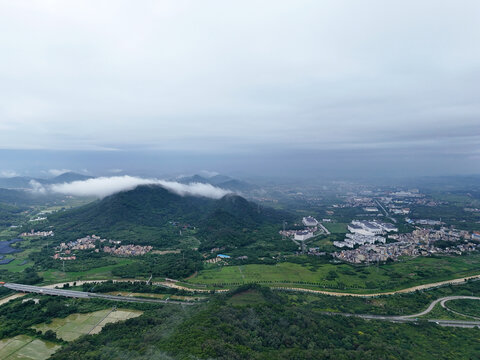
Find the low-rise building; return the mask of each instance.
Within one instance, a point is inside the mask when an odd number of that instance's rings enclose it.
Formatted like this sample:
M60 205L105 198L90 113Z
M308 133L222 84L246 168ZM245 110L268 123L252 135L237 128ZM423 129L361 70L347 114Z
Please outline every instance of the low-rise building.
M315 235L311 232L307 230L302 230L304 231L297 231L294 236L294 239L300 241L304 241L314 236Z

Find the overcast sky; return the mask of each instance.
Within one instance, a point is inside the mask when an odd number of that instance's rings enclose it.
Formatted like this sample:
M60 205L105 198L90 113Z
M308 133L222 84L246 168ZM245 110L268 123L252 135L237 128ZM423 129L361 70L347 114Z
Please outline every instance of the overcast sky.
M252 153L321 154L379 152L389 155L382 160L398 164L413 156L423 159L418 167L434 164L436 170L448 168L461 172L480 172L480 1L454 0L391 1L379 0L247 1L146 1L20 1L0 0L0 149L13 149L198 152L207 156L231 154L233 158ZM404 154L397 160L394 154Z

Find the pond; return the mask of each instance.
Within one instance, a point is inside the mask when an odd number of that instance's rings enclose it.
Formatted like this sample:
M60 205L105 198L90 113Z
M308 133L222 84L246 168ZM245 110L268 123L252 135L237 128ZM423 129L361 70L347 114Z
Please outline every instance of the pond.
M14 240L4 241L0 241L0 254L10 254L15 253L23 251L22 250L11 247L10 245L17 242L23 241L23 239L12 239Z

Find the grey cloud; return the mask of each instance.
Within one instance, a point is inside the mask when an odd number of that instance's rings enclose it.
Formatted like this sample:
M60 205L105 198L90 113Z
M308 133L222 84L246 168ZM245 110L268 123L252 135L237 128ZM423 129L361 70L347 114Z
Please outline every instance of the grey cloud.
M167 1L134 3L130 1L86 1L71 3L55 0L34 3L0 1L0 120L0 149L91 150L123 154L131 150L187 152L221 156L228 154L235 156L297 150L326 151L348 149L391 149L391 163L395 165L395 149L412 148L435 157L434 152L474 154L480 148L478 119L480 115L480 28L478 24L480 2L473 0L458 2L442 0L387 2L382 0L348 1L278 0L230 2ZM131 165L119 161L104 168L120 167L128 172Z

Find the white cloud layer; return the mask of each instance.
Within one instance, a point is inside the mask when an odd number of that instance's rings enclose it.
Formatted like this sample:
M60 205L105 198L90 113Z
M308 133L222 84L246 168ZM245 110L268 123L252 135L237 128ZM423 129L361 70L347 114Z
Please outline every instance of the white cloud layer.
M47 190L42 184L35 180L30 180L29 185L30 183L31 191L34 193L43 195L47 193Z
M55 177L71 171L72 170L66 169L51 169L47 171L49 174L55 176Z
M123 191L131 190L140 185L159 185L172 192L182 196L197 196L218 199L231 192L208 184L196 183L185 184L157 179L150 179L128 176L115 176L113 177L102 177L85 180L59 184L54 184L44 187L40 184L36 182L31 182L32 190L38 193L57 193L66 195L85 196L93 196L101 198Z
M19 175L16 171L12 170L3 170L1 171L0 172L0 177L7 178L9 178L19 176Z

